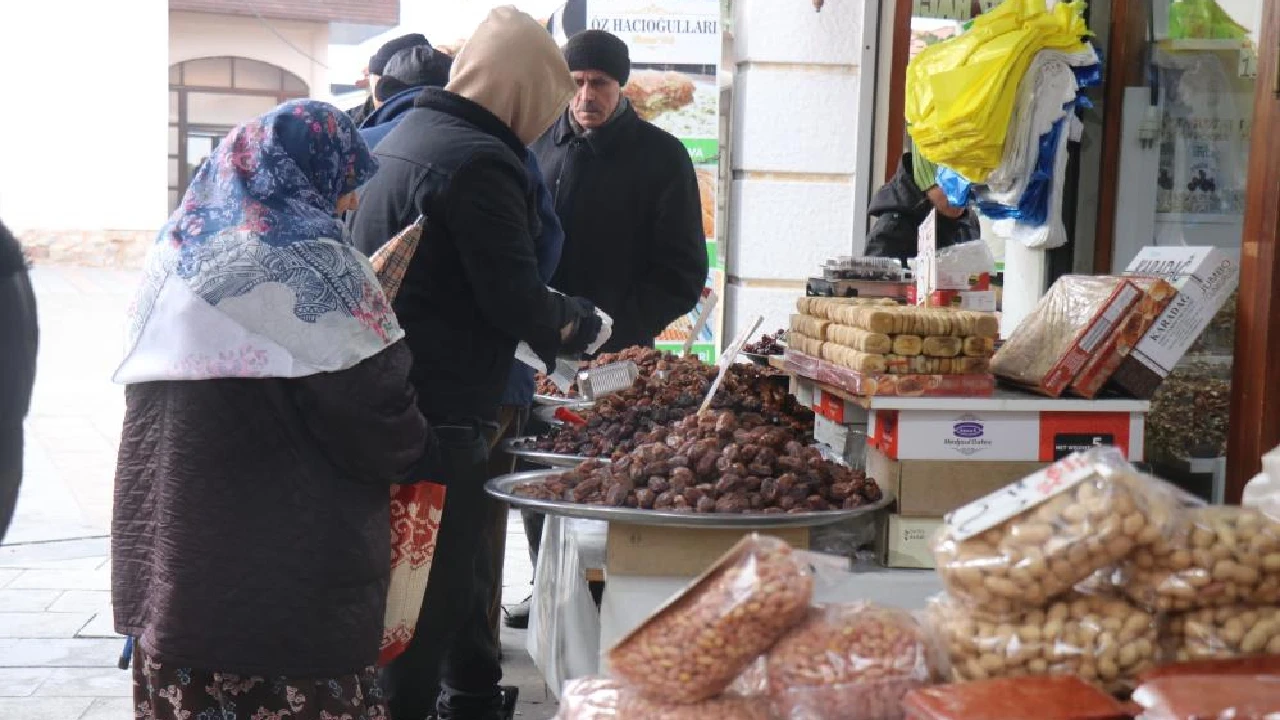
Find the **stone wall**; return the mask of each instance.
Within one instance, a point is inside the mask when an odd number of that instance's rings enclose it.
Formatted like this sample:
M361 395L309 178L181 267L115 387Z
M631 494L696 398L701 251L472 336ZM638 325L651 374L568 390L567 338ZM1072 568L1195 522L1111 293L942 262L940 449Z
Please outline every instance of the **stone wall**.
M803 295L805 278L818 272L826 258L859 253L864 239L874 97L874 66L863 73L864 58L874 57L877 38L874 20L876 5L867 6L864 0L828 0L821 12L815 12L811 0L733 0L736 63L733 118L732 167L727 274L726 337L731 337L759 313L765 316L765 332L784 326L798 296Z
M63 231L37 230L23 231L19 229L16 233L30 260L36 264L52 264L129 269L140 268L146 253L156 236L156 230L111 230L95 231L77 230Z

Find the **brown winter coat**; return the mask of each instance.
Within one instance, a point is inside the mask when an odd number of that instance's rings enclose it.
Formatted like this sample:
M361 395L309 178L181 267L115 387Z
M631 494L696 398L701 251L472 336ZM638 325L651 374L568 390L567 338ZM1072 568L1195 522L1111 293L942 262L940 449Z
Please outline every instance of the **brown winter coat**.
M129 386L116 481L113 530L113 590L116 630L136 637L156 661L181 667L251 675L330 676L354 672L374 664L378 655L389 572L389 485L417 474L429 434L407 377L412 357L402 341L348 370L295 379L232 379L152 382Z

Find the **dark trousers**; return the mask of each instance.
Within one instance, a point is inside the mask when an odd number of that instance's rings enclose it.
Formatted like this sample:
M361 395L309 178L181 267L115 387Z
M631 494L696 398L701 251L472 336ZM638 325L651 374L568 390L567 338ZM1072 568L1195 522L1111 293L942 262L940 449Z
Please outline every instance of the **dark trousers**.
M23 425L19 422L12 425L0 425L0 540L2 540L11 521L17 498L23 471Z
M505 560L507 521L510 507L506 504L489 497L488 534L490 541L488 549L491 557L492 575L495 579L490 594L489 621L500 647L502 607L503 575ZM513 472L515 465L515 457L497 450L497 445L501 440L521 436L529 414L529 407L503 406L499 412L498 431L491 444L488 477L493 478Z
M479 425L434 424L446 473L446 499L427 591L415 634L407 650L383 671L383 682L389 694L392 720L421 720L435 710L451 717L486 717L501 710L499 647L488 620L489 598L494 579L486 519L492 511L483 487L487 473L491 435Z

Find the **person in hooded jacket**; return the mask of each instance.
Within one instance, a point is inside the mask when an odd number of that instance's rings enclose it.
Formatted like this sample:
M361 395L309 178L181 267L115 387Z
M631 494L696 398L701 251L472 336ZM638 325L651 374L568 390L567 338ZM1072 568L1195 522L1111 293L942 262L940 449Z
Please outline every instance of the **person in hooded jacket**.
M966 208L949 205L945 192L935 182L936 166L916 152L905 152L895 175L873 195L867 213L875 219L867 238L865 254L870 257L893 257L904 263L917 255L919 227L933 210L937 210L936 247L942 248L979 239L980 231L975 214Z
M524 342L545 368L553 366L557 356L576 357L596 349L607 337L607 327L591 303L549 290L541 276L534 241L537 207L526 164L526 146L548 128L574 91L566 63L549 35L534 19L509 6L492 10L455 59L447 87L423 89L413 108L379 144L375 153L382 166L363 192L350 222L358 246L369 254L422 215L428 218L423 237L408 267L395 307L414 355L413 378L424 414L434 422L466 422L477 428L469 443L440 443L450 468L445 506L422 612L410 647L383 672L394 720L421 720L434 712L442 719L495 720L504 716L499 649L488 619L493 570L486 534L486 513L492 511L482 486L488 474L489 451L518 343Z
M24 448L23 421L29 409L35 377L38 334L36 303L22 249L14 235L0 222L0 541L4 536L11 521L22 477Z
M411 109L418 94L426 87L443 87L448 81L452 58L428 45L417 45L400 51L389 60L374 89L374 97L377 107L365 120L360 129L361 134L370 148L376 148L379 142L394 129Z

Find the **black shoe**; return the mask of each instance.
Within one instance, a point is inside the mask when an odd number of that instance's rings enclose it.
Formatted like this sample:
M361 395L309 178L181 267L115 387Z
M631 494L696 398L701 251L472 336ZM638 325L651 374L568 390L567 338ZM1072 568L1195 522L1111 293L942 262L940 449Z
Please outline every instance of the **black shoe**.
M519 688L515 686L500 686L503 698L503 714L504 720L514 720L519 693Z
M517 629L528 629L529 623L532 597L530 596L518 604L507 606L503 608L504 616L504 623L508 628Z

